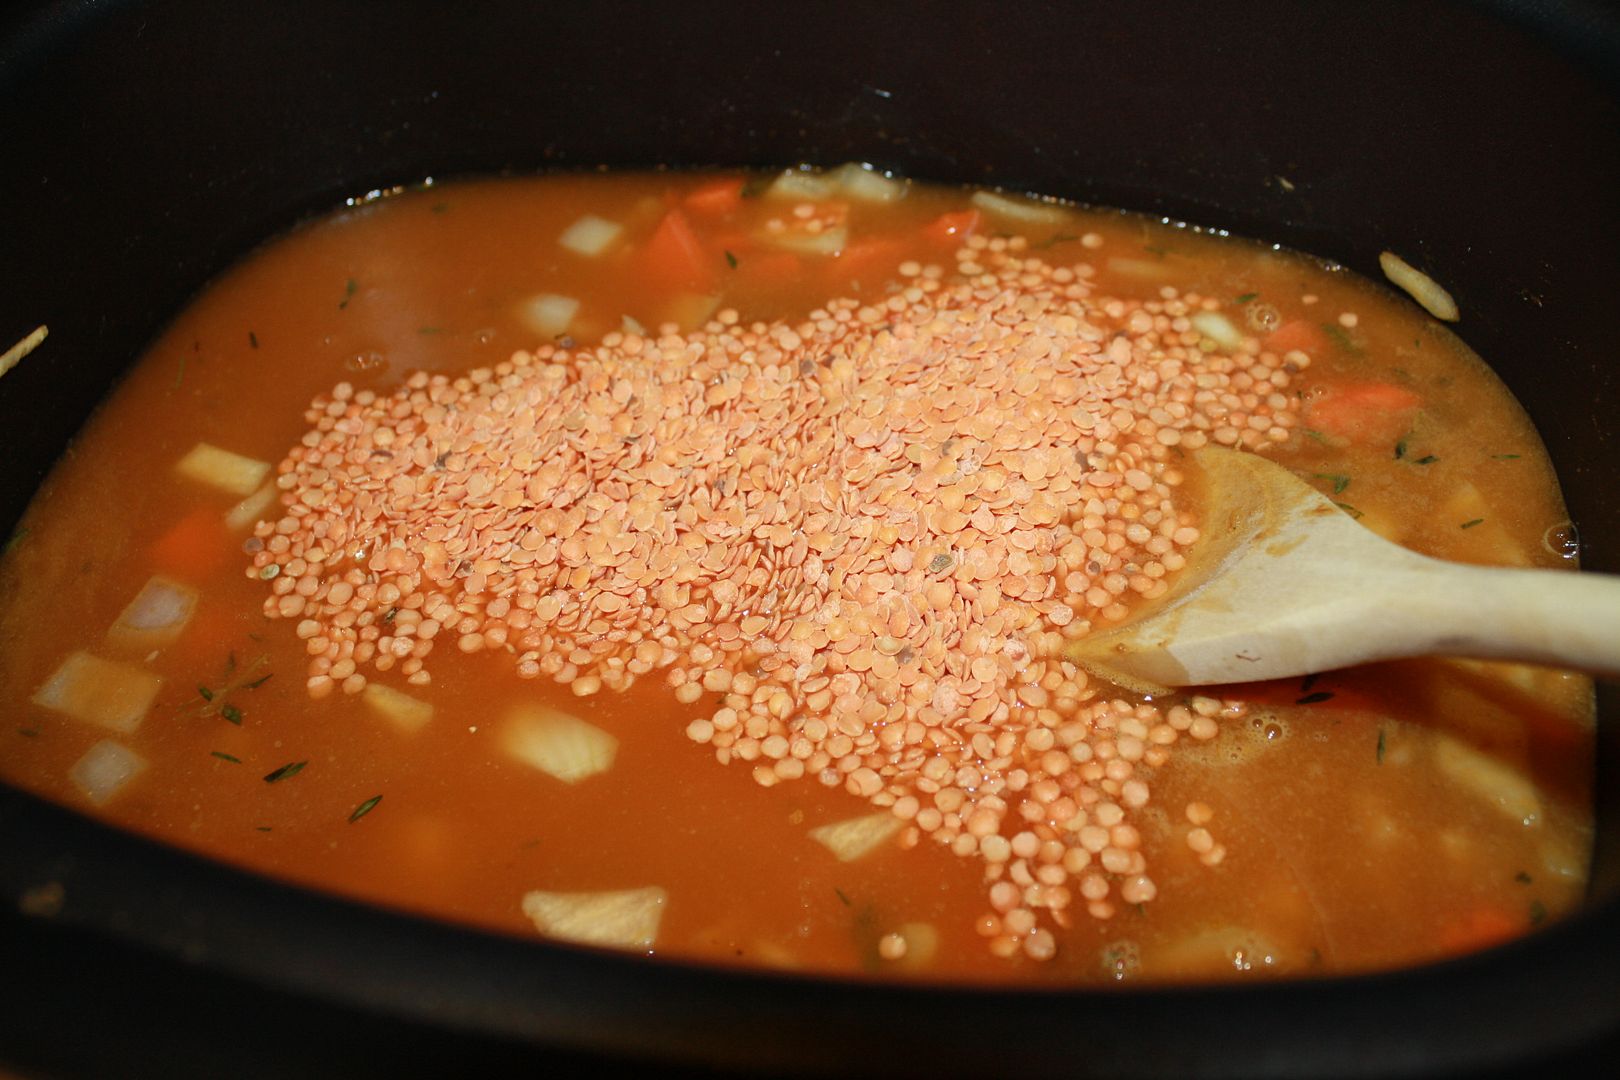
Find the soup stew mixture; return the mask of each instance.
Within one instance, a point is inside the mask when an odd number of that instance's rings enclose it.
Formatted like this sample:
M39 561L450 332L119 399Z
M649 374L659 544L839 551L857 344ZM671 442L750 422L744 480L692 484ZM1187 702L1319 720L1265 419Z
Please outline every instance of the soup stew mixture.
M1590 683L1558 671L1462 660L1391 663L1279 682L1146 698L1100 682L1064 658L1067 642L1129 618L1166 589L1200 535L1188 450L1215 444L1268 455L1318 486L1369 529L1422 552L1468 562L1571 567L1570 531L1542 444L1485 364L1406 298L1302 256L1160 220L984 191L925 186L854 166L770 175L600 175L470 181L371 194L264 247L207 290L161 337L83 432L11 537L0 573L0 679L11 720L0 733L4 780L142 833L254 870L372 902L533 937L788 970L1054 985L1357 971L1420 961L1504 941L1574 906L1587 875L1592 719Z

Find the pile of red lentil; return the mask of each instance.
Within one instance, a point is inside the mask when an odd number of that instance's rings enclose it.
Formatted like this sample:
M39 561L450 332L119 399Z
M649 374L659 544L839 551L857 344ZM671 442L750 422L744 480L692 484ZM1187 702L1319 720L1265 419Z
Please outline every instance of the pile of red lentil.
M809 776L867 798L905 820L904 845L928 836L984 863L991 909L979 923L994 952L1048 958L1057 946L1042 917L1065 926L1077 898L1095 918L1155 896L1133 818L1150 800L1149 778L1182 736L1208 740L1242 705L1200 698L1168 709L1107 697L1061 654L1065 642L1161 593L1199 534L1177 499L1179 450L1214 443L1255 448L1286 439L1297 418L1289 382L1306 357L1214 348L1188 321L1218 301L1166 287L1151 302L1099 296L1090 267L1044 263L1022 239L974 239L957 252L955 268L902 264L899 287L882 302L831 301L802 321L744 324L728 309L694 333L610 334L594 347L545 346L459 377L417 373L389 395L340 384L307 412L313 428L278 466L284 517L258 526L251 575L270 581L269 615L294 619L310 653L309 693L360 692L369 668L424 685L435 641L510 654L521 677L549 676L584 697L659 670L681 702L722 701L691 720L686 733L767 785ZM1208 864L1221 860L1203 804L1191 805L1192 843Z

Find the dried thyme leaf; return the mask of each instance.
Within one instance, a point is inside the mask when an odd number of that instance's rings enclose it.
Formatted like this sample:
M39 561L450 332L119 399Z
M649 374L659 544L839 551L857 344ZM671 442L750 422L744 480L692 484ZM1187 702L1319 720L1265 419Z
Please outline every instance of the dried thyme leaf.
M228 753L217 751L211 751L211 756L215 757L234 764L241 764L242 760Z
M1295 701L1295 705L1309 705L1324 702L1332 699L1336 696L1333 692L1320 691L1312 693L1309 693Z
M308 764L307 760L287 763L263 777L264 781L268 783L275 783L296 775Z
M357 806L348 818L348 822L352 824L358 821L378 805L382 799L382 795L379 794L368 799Z

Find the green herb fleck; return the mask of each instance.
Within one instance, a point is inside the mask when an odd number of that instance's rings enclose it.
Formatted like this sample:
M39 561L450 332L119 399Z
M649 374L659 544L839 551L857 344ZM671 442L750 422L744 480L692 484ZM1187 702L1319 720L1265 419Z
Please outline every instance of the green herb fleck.
M1538 926L1546 920L1548 913L1543 903L1538 899L1531 901L1529 908L1529 920L1531 926Z
M1481 518L1475 518L1460 524L1459 528L1464 530L1472 528L1483 523L1485 519Z
M1407 451L1407 440L1403 438L1396 443L1393 456L1397 460L1404 458Z
M173 386L177 390L182 384L185 373L187 357L183 354L179 358L179 363Z
M223 718L234 725L241 726L243 719L243 715L239 709L229 703L222 706L220 711Z
M241 759L227 753L218 751L211 751L211 756L215 757L234 764L242 764Z
M382 621L386 624L390 624L394 622L397 616L398 611L398 607L391 607L384 615Z
M272 827L266 826L257 826L255 830L264 833L268 833L272 831Z
M1376 749L1376 762L1381 765L1384 761L1386 749L1386 733L1384 729L1379 728Z
M1336 501L1333 504L1348 514L1354 519L1360 520L1364 515L1362 511L1347 503Z
M1296 700L1295 705L1308 705L1324 702L1335 698L1335 693L1323 691L1310 693Z
M1332 482L1333 488L1333 494L1337 495L1343 493L1352 481L1348 475L1336 474L1314 473L1315 478Z
M204 685L199 685L198 690L199 694L205 702L212 702L215 696L214 692L208 687Z
M739 262L735 254L729 250L725 250L724 254L729 267L733 269L738 268Z
M1325 444L1329 444L1329 439L1322 432L1312 429L1302 429L1302 433L1308 437L1318 442Z
M308 764L307 760L288 763L262 777L266 783L275 783L297 775Z
M852 902L847 895L843 892L841 888L834 887L834 891L840 901L847 907L852 906Z
M1414 464L1421 465L1428 465L1436 462L1440 459L1432 453L1421 458L1415 460Z
M344 299L337 305L340 310L346 309L350 301L357 292L359 287L357 280L353 278L349 278L346 282Z
M280 572L280 566L276 563L269 563L260 570L258 576L262 580L267 581L272 580L278 576Z
M1514 460L1519 459L1522 455L1515 453L1510 453L1506 454L1502 454L1492 455L1493 460Z
M1048 249L1059 244L1074 242L1080 238L1077 235L1059 232L1034 246L1043 249Z
M19 734L28 738L37 738L40 734L39 730L25 727L17 729Z
M357 806L348 818L350 824L354 823L374 809L383 797L379 794L368 799Z
M30 530L26 528L22 528L13 533L4 546L3 554L10 554L29 534Z
M273 677L273 672L272 672L250 682L243 684L242 689L251 691L257 689Z
M950 555L943 553L934 555L928 566L928 573L941 574L950 571L954 565L954 561Z
M1320 325L1323 330L1334 342L1340 349L1353 354L1359 354L1361 349L1344 329L1335 323L1322 322Z
M248 337L251 349L259 349L259 342L255 332L250 330L248 333Z
M1521 870L1515 874L1514 879L1518 883L1527 885L1532 883L1532 877L1527 871Z
M1300 686L1299 693L1303 695L1310 693L1312 689L1321 677L1319 673L1313 673L1304 677Z
M1258 298L1259 294L1256 292L1247 292L1236 297L1233 302L1239 305L1246 304Z

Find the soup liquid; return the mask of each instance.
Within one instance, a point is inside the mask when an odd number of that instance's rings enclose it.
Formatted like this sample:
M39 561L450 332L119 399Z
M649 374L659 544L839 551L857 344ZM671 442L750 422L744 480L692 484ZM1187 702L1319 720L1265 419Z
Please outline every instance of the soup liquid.
M542 293L579 301L566 335L584 344L625 326L694 325L722 306L751 319L798 318L835 296L884 297L907 259L951 267L951 249L923 236L931 223L970 208L968 191L912 185L892 203L842 199L850 241L838 252L801 255L787 274L753 247L726 252L705 291L640 275L636 255L672 207L713 177L657 174L508 179L437 185L351 206L269 244L213 284L164 333L81 434L29 510L0 565L0 775L9 783L144 834L257 872L374 903L535 938L523 894L661 886L668 893L654 954L838 974L1051 985L1361 971L1423 961L1524 933L1574 906L1584 885L1590 836L1591 699L1587 680L1550 670L1466 661L1410 661L1229 690L1251 708L1207 743L1181 745L1153 778L1153 800L1138 822L1158 896L1099 920L1074 907L1051 961L993 957L978 926L988 907L983 863L924 840L908 849L894 842L847 864L808 837L810 828L874 812L867 801L809 778L765 788L684 733L718 698L682 706L656 671L627 691L579 698L547 679L519 680L509 654L436 649L427 687L375 676L433 705L432 721L407 735L343 693L312 702L295 621L264 617L265 582L244 575L246 534L223 524L234 497L174 477L174 464L200 441L275 463L305 434L308 402L340 381L386 393L415 371L459 373L540 344L526 301ZM1023 237L1049 263L1092 266L1096 289L1127 300L1159 298L1166 287L1218 298L1232 323L1251 336L1297 322L1316 331L1297 389L1313 402L1370 383L1396 385L1421 404L1391 431L1341 434L1304 423L1265 453L1323 488L1370 527L1414 549L1451 560L1551 567L1570 563L1556 543L1565 514L1540 441L1499 381L1454 336L1391 292L1301 257L1124 213L1044 206L1040 221L980 209L978 235ZM164 682L139 729L114 736L150 766L100 807L69 778L75 762L110 733L29 702L71 651L103 652L107 628L154 573L201 590L198 608L179 640L137 660ZM495 735L503 715L534 702L569 711L619 739L611 770L565 785L508 755ZM737 203L703 226L705 242L742 248L797 206L753 178ZM615 247L592 258L559 247L558 236L587 213L623 226ZM897 933L909 946L898 958L881 943ZM226 696L234 722L204 692Z

